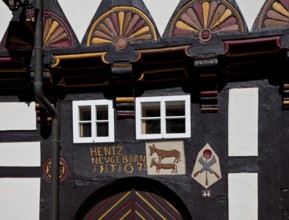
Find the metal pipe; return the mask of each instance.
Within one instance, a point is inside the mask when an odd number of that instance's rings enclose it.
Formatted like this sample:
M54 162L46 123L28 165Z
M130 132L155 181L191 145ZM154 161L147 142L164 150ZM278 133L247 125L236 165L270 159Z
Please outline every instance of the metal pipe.
M35 96L38 101L47 111L53 115L52 123L51 146L52 144L51 155L51 161L52 165L51 172L51 181L50 204L50 220L58 220L59 198L59 176L58 172L60 141L60 130L59 115L56 109L46 98L43 93L43 88L42 84L43 78L43 0L36 0L35 5L35 36L34 47L35 59L34 90Z

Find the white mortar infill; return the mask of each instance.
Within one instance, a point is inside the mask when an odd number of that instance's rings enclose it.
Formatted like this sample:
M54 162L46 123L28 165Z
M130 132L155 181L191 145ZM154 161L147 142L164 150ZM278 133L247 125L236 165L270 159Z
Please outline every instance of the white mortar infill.
M229 94L228 127L228 152L229 156L258 156L258 105L259 99L258 88L245 88L241 89L230 89Z
M258 220L258 173L230 173L228 176L228 188L229 210L229 220Z

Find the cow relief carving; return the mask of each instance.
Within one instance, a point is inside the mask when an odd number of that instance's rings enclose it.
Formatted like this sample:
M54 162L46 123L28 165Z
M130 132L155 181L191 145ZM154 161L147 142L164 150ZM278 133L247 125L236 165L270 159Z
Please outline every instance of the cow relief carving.
M174 175L185 174L184 148L183 141L168 141L166 142L160 142L146 143L147 166L148 175Z

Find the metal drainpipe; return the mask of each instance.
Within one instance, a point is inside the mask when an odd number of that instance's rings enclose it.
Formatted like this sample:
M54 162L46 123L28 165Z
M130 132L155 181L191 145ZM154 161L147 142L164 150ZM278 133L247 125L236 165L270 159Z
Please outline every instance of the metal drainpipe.
M58 189L59 181L58 166L59 160L60 138L60 133L59 135L60 128L59 119L59 115L56 109L47 99L44 95L43 92L42 82L43 78L43 0L36 0L35 5L35 19L36 24L35 29L35 40L34 44L35 62L34 87L35 96L38 101L47 111L53 115L52 121L51 142L52 147L51 152L51 161L52 165L51 172L50 211L50 220L58 220L58 216L59 202L58 198L59 196L59 187Z

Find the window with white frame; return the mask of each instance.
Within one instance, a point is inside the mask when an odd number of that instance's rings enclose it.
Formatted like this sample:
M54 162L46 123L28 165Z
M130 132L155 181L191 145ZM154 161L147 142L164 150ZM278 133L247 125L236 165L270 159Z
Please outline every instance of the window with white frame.
M73 139L74 143L104 142L114 142L114 110L112 105L112 101L108 100L88 100L84 101L73 101Z
M139 139L170 138L185 138L191 136L191 130L190 95L184 95L182 96L170 96L148 97L144 97L136 98L136 138Z

